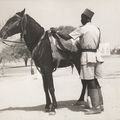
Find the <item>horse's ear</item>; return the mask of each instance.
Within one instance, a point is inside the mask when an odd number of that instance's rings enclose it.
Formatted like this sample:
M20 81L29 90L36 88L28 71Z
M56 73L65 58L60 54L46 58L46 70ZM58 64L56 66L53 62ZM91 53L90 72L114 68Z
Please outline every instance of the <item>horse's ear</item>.
M21 11L22 16L23 16L25 12L25 7L23 11Z
M24 7L24 10L20 11L22 12L15 13L21 17L23 17L25 12L25 9Z

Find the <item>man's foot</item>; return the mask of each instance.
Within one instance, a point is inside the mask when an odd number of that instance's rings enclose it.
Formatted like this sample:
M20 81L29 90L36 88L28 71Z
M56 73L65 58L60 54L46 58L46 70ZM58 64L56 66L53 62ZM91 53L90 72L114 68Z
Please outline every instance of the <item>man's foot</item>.
M85 112L85 116L86 115L99 114L103 111L100 107L98 108L92 108Z

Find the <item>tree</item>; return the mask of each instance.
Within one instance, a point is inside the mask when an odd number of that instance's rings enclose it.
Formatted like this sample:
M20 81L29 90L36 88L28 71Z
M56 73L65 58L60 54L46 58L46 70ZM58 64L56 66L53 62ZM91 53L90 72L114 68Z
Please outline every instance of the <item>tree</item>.
M18 59L23 58L24 62L25 62L25 66L27 66L27 62L29 57L30 57L30 54L29 49L28 51L26 44L25 46L25 42L24 45L22 41L21 43L23 44L15 43L11 46L12 47L8 46L6 47L2 50L1 55L6 61L12 61Z
M31 55L26 45L24 44L16 44L14 50L14 57L17 59L23 58L25 65L26 67L27 65L28 59L29 59Z

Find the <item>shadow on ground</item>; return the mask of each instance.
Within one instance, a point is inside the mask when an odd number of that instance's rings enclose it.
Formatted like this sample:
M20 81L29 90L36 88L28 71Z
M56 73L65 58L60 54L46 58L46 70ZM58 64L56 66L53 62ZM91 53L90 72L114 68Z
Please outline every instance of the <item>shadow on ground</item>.
M79 111L85 112L85 109L80 106L78 106L72 105L77 101L73 100L70 100L66 101L59 101L58 104L58 108L56 109L61 109L66 108L72 111L80 112ZM0 112L7 111L19 110L26 111L41 111L45 112L45 104L36 106L24 107L7 107L9 108L0 109Z

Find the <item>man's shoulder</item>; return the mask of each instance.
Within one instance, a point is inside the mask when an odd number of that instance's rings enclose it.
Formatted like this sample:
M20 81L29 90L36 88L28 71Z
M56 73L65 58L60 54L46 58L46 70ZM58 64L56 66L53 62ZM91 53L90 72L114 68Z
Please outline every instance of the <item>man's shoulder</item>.
M95 27L95 28L99 28L99 26L95 24L92 23L92 22L88 25Z
M90 23L85 27L87 28L96 30L100 30L99 26L96 25L92 23Z

